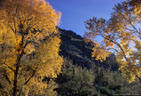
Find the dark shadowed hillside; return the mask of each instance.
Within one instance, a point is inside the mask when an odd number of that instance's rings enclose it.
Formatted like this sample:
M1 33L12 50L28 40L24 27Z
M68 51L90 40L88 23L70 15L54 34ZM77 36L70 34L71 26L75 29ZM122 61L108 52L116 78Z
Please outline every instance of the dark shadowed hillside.
M118 68L115 56L113 55L109 56L106 61L102 63L99 61L97 61L92 58L91 59L91 54L93 45L92 42L88 43L85 42L83 37L82 37L79 35L78 35L72 31L68 30L59 29L61 34L62 43L61 46L61 50L60 54L65 58L67 58L71 60L72 60L73 64L78 65L89 68L91 68L92 64L103 67L106 69L115 70L119 69Z
M106 59L106 61L102 62L98 61L91 57L91 55L93 44L92 42L85 42L84 38L79 35L78 35L72 31L69 30L59 29L61 37L62 42L61 45L61 50L60 55L62 55L64 59L64 64L62 69L62 73L60 74L56 80L56 81L59 86L56 90L58 92L59 96L115 96L112 94L119 94L117 95L124 94L140 94L140 91L139 91L141 87L140 83L138 81L131 84L128 83L125 78L123 78L118 70L118 64L116 60L116 56L113 54Z

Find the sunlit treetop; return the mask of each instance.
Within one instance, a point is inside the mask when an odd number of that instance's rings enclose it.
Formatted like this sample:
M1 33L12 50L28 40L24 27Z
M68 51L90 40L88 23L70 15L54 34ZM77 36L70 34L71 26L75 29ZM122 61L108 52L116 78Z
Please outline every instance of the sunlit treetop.
M55 10L44 0L6 0L2 2L0 9L0 26L2 30L0 32L2 34L6 34L8 35L10 32L10 36L7 36L4 38L11 38L12 40L12 37L15 38L14 36L15 33L17 37L16 38L22 38L19 36L24 35L26 40L30 41L34 40L34 42L39 40L46 36L48 36L53 33L56 33L56 25L58 24L60 16L60 14L55 12Z
M141 34L141 26L140 28L141 22L141 1L139 0L127 0L123 2L116 5L115 6L113 9L114 10L112 14L111 13L111 17L107 22L106 20L102 18L98 18L94 17L90 19L85 22L88 32L85 33L85 37L92 40L95 43L92 54L92 57L94 57L98 60L100 60L102 61L106 59L106 57L110 55L109 52L116 54L117 58L118 61L120 66L119 70L122 71L123 76L130 82L133 82L137 78L141 77L140 58L141 54L140 50ZM102 38L100 40L98 39L97 41L97 37L98 37ZM97 44L98 46L98 47L96 46Z
M141 14L141 0L130 0L130 2L129 3L132 8L132 10L135 12L133 13L138 15Z

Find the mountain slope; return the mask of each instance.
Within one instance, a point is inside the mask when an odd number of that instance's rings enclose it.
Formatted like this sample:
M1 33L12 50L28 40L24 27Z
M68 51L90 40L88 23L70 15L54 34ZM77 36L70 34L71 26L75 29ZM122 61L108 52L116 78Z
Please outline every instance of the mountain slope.
M72 31L69 30L59 29L61 36L62 43L61 44L61 50L60 54L65 58L67 58L71 60L72 60L74 65L79 65L83 67L91 68L93 63L96 66L104 67L106 69L114 70L118 70L118 64L117 64L115 55L112 54L111 56L107 58L105 62L101 63L100 61L97 61L93 58L91 58L91 54L93 45L92 42L88 43L85 42L83 37L82 37L79 35L78 35Z

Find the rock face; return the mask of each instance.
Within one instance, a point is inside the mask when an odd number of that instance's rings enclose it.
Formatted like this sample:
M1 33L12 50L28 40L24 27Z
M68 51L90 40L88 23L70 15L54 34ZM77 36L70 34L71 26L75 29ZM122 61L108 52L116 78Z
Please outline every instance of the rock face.
M65 58L67 58L73 61L73 64L82 66L83 67L91 68L94 63L95 66L104 67L105 69L109 69L113 71L116 70L118 70L118 64L117 64L115 55L113 54L109 57L108 57L106 61L101 63L100 61L97 61L93 58L91 58L91 54L93 45L92 42L88 43L85 42L83 37L82 37L79 35L78 35L72 31L69 30L59 29L61 36L62 41L61 46L61 50L60 55L61 55Z

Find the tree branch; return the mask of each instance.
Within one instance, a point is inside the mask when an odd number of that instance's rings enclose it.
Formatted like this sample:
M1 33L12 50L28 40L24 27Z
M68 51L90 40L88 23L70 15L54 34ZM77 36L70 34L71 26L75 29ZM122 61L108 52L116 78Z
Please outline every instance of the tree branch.
M34 71L33 69L33 72L31 76L25 81L24 85L26 85L34 76L36 72L36 68Z
M118 46L122 52L125 59L130 65L131 63L128 59L125 53L125 52L122 47L119 43L114 41L111 39L105 37L105 36L101 36L104 38L110 41Z

